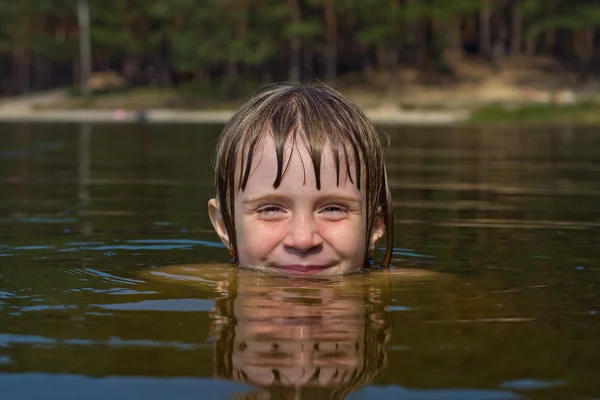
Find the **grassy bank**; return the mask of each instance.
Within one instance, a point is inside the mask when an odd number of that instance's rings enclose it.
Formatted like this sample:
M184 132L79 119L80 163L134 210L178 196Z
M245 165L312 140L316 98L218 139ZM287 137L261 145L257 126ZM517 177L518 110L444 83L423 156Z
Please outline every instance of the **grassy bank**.
M511 106L497 104L489 105L473 110L470 117L469 122L476 123L495 123L500 124L517 123L546 124L554 124L558 123L563 124L571 123L576 124L600 124L600 102L594 101L583 101L578 103L569 105L543 104Z

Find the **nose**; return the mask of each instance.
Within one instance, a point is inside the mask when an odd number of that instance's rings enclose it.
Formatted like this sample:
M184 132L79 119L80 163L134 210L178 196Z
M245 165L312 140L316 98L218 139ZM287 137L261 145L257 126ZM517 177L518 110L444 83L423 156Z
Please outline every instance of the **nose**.
M317 222L312 214L313 213L298 213L291 218L289 230L283 243L286 247L296 250L301 253L306 253L321 246L323 241L318 231Z

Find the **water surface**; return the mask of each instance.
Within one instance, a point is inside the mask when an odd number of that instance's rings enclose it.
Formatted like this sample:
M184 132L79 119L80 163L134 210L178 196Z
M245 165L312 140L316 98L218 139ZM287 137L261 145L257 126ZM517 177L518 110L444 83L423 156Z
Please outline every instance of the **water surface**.
M380 271L332 280L283 280L229 268L226 253L211 230L206 211L206 200L213 195L211 155L220 126L25 124L1 124L0 129L0 386L6 398L248 398L515 399L599 399L600 391L600 136L593 129L564 127L506 129L474 128L386 128L392 143L386 154L396 212L396 237L393 273Z

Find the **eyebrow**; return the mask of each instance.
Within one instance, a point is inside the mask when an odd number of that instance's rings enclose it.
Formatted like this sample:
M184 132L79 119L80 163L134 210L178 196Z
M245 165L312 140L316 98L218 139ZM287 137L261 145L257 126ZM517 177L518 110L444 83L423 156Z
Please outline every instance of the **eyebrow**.
M242 205L246 206L269 201L281 202L288 201L290 196L288 196L277 194L267 194L243 200ZM349 196L333 194L328 195L318 196L318 201L322 202L325 201L340 201L349 203L353 203L354 205L359 206L362 204L362 198L357 199L357 198Z

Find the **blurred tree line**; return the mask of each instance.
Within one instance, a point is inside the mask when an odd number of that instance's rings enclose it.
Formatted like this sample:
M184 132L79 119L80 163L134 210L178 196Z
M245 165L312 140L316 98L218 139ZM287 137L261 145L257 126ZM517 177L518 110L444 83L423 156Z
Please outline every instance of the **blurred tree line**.
M596 32L600 24L600 0L89 0L93 69L97 71L112 69L121 74L129 85L150 85L164 87L188 83L218 87L222 94L232 94L248 82L260 83L283 79L302 80L318 78L334 85L339 74L353 72L367 83L376 70L387 73L387 88L392 91L398 87L396 68L400 65L451 73L453 64L467 54L477 55L493 62L509 54L541 54L556 57L577 66L584 78L598 59ZM0 4L0 93L13 94L78 83L80 74L79 55L79 32L75 0L2 0Z

